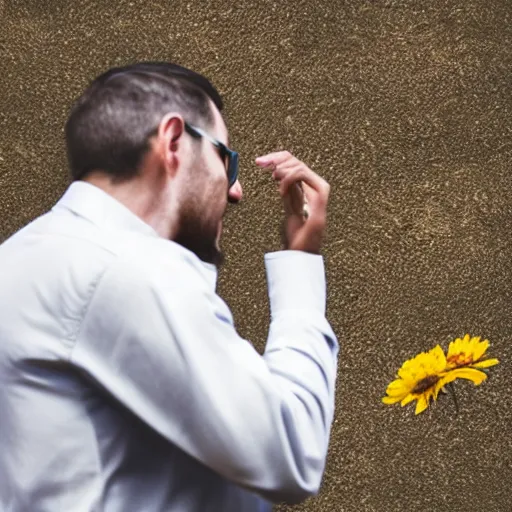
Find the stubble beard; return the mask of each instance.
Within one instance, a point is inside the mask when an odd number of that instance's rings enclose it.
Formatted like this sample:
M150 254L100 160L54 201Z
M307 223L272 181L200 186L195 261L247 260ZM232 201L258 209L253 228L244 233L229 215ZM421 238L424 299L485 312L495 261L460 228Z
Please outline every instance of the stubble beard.
M200 203L191 199L187 203L182 205L179 218L180 218L177 232L173 240L198 256L202 261L213 264L219 269L224 262L225 257L218 244L218 222L213 222L211 218L208 218L206 213L200 211Z

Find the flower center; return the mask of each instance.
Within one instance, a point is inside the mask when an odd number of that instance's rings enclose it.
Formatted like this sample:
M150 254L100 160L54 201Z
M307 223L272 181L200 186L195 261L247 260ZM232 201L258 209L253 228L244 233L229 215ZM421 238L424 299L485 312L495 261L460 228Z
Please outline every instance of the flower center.
M440 377L436 375L431 375L424 378L417 383L415 387L412 391L412 393L418 394L422 394L423 393L436 384L440 379Z
M456 366L464 366L472 364L474 362L473 359L472 355L467 355L463 353L459 353L461 354L456 354L451 356L447 358L447 363Z

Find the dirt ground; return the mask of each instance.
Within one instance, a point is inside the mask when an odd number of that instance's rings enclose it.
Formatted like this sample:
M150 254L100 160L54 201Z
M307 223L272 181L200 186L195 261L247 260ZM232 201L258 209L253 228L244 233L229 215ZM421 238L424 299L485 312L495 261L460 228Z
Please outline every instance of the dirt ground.
M288 149L331 183L328 235L324 250L328 279L328 317L341 342L336 411L325 478L319 496L297 507L277 507L279 511L401 512L506 511L512 510L512 389L509 366L512 354L511 203L512 109L512 2L508 0L392 0L186 1L0 0L0 235L2 239L52 206L68 185L62 128L71 102L94 76L111 66L139 60L172 60L206 74L223 94L232 147L240 151L244 201L228 211L222 243L228 259L220 275L219 292L232 308L239 332L263 351L269 320L263 254L278 249L281 206L271 179L254 165L254 157L278 149ZM490 354L502 361L480 387L457 382L458 414L450 397L445 397L417 418L413 407L385 406L380 402L387 384L404 360L439 343L445 348L450 340L467 332L491 340Z

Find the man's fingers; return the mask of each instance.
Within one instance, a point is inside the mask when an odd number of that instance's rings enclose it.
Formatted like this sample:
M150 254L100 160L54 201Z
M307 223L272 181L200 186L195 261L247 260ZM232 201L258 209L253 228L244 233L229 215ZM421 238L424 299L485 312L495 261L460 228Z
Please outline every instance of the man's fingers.
M280 195L281 195L286 215L282 233L285 248L319 254L326 225L326 210L330 188L327 182L308 167L287 151L280 151L256 158L256 165L271 171L273 179L277 181Z
M281 151L279 152L275 152L256 158L256 165L263 167L272 167L270 166L276 167L284 162L289 159L294 159L293 155L288 151Z
M273 170L272 177L276 180L280 182L283 178L289 174L295 173L305 165L297 160L296 160L289 163L282 164L278 167Z
M294 183L289 189L289 193L284 196L285 198L288 197L290 198L290 205L292 210L294 214L301 216L306 215L305 210L305 206L307 203L302 186L302 182L299 181Z
M292 184L298 181L302 181L318 194L327 196L330 188L327 182L304 165L298 166L283 174L280 180L280 191L281 195L284 195Z
M327 182L289 152L287 151L276 152L257 158L256 162L260 167L267 168L272 172L272 177L279 183L279 192L284 201L285 210L288 214L292 212L300 216L303 215L308 216L310 209L308 203L312 203L313 209L324 208L327 203L330 188Z

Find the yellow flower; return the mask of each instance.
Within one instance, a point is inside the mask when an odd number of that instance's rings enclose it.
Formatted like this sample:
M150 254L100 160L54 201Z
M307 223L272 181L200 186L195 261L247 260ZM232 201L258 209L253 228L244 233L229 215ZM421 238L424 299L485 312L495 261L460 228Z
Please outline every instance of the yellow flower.
M499 364L499 359L490 359L482 360L489 345L489 340L480 341L480 337L471 337L467 333L463 339L457 338L450 343L447 356L447 369L451 369L464 367L475 368L485 368Z
M438 345L430 351L421 353L404 363L398 372L398 378L389 384L386 391L387 395L381 400L387 404L394 404L400 402L404 406L414 400L417 400L415 415L423 412L429 405L431 398L437 399L439 391L443 389L445 385L453 381L457 378L469 379L477 385L481 384L487 377L485 373L473 368L459 368L448 370L446 357L441 347Z

